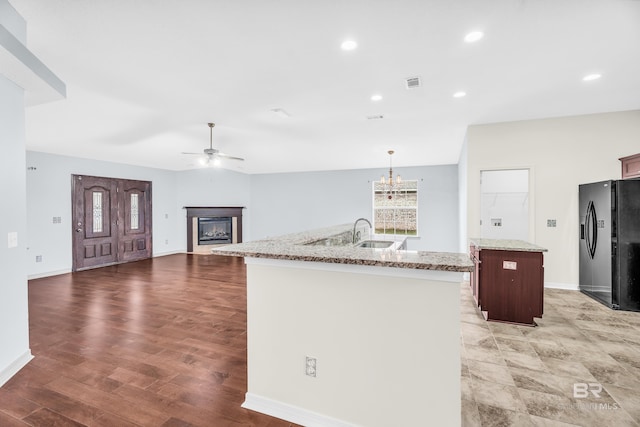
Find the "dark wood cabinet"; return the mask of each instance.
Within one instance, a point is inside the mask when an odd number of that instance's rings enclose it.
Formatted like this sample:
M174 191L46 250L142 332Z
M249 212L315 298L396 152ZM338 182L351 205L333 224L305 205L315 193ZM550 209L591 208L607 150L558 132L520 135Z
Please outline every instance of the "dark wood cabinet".
M470 283L472 294L474 298L477 305L480 306L479 285L478 287L480 268L480 259L479 261L480 253L480 249L472 244L470 250L470 257L474 264L474 269L470 276Z
M622 179L635 178L640 178L640 153L635 155L624 157L619 159L622 164Z
M472 274L470 283L474 297L485 318L489 320L531 325L535 325L534 317L541 318L543 314L544 276L543 257L543 249L538 250L498 249L499 245L488 245L488 247L472 243L470 247L470 255L475 265L475 270Z

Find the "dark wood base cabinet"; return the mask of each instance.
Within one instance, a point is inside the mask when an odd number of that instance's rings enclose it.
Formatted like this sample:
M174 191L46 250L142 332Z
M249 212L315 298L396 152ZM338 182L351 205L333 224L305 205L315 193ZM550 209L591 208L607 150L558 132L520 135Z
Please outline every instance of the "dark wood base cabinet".
M541 318L543 314L544 271L543 252L507 250L487 249L471 244L470 255L475 264L475 270L472 274L470 282L473 294L486 320L498 321L530 325L535 325L534 317Z

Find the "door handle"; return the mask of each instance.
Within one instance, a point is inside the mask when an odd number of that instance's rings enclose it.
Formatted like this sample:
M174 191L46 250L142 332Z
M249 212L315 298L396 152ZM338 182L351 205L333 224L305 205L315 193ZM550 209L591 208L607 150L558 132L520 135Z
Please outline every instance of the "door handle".
M76 230L74 231L78 232L82 232L82 229L80 228L76 228Z
M586 244L589 255L592 260L595 255L597 244L597 236L598 232L597 227L597 217L595 207L592 201L590 201L587 208L586 223L587 228L586 235Z

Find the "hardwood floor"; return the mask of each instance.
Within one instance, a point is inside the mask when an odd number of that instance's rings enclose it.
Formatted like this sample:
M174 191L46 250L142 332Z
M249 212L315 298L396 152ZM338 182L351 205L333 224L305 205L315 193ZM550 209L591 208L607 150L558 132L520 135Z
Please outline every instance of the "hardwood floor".
M291 423L240 408L246 389L246 302L245 267L241 258L179 254L131 263L29 281L30 344L35 358L0 389L0 426L162 426L166 427L205 426L291 426Z

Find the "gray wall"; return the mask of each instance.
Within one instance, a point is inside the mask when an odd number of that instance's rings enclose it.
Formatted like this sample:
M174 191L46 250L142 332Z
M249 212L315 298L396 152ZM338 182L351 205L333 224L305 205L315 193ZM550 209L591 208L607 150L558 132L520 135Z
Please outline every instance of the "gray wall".
M71 187L71 174L78 174L151 181L152 185L153 229L153 256L184 251L187 244L180 237L180 228L183 224L179 220L182 210L177 201L176 173L170 171L92 160L28 151L27 156L27 167L36 169L27 171L27 206L28 236L27 265L30 278L71 271L72 263ZM53 224L53 217L61 217L62 223ZM36 256L42 256L42 262L36 262Z
M372 218L372 205L371 182L379 179L384 169L364 169L358 170L251 175L251 203L250 208L251 238L257 239L326 226L352 222L359 217ZM419 237L409 239L409 250L458 251L458 171L455 165L402 168L394 169L404 180L419 180Z
M243 218L243 236L245 241L343 223L350 223L359 217L372 218L371 181L379 179L384 170L380 169L249 175L223 169L209 168L177 172L35 152L27 152L27 167L36 168L27 172L28 239L27 264L29 277L33 278L70 271L72 265L71 174L81 174L153 181L153 256L186 251L186 206L246 206ZM420 236L409 240L409 249L418 250L457 251L458 231L457 167L453 165L395 169L406 179L420 180L419 211ZM53 224L53 217L62 217L62 224ZM36 262L36 256L41 256L42 262Z
M188 206L227 206L248 207L250 200L250 175L217 168L204 168L176 173L177 191L176 197L180 211L180 218L178 226L179 239L182 244L182 250L186 252L186 210L181 208ZM250 237L250 225L247 215L247 210L243 210L243 240L247 241Z
M0 387L32 358L29 346L28 305L27 271L25 263L26 233L27 228L26 209L25 146L25 90L0 74L0 176L0 350ZM6 0L0 0L0 25L9 31L22 43L26 43L26 23ZM17 246L9 248L8 239L9 233L17 233ZM5 52L5 47L0 45L0 54L4 56L13 54Z
M20 88L0 75L0 151L0 196L2 200L0 204L0 379L0 386L18 369L30 358L28 323L27 279L24 252L25 254L27 222L26 217L25 142L24 91ZM7 239L8 233L17 233L18 247L8 248Z

